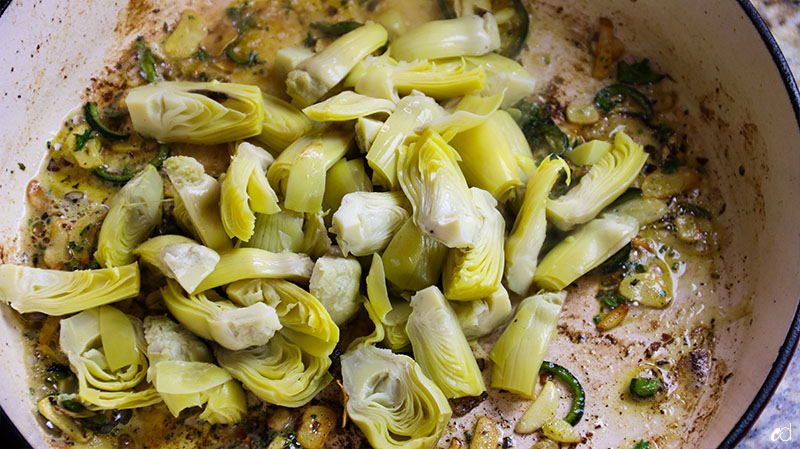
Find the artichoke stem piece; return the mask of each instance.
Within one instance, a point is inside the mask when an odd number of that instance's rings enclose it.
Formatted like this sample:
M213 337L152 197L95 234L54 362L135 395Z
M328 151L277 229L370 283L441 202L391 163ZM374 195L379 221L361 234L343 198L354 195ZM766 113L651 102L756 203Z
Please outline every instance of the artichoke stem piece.
M53 316L67 315L133 297L139 295L140 283L138 264L134 263L113 268L72 271L51 270L6 264L0 266L0 301L5 302L20 313L38 312Z
M560 312L566 297L566 291L555 293L543 292L524 299L519 305L511 322L497 341L490 354L490 358L495 365L492 371L492 387L507 390L518 394L526 398L533 398L540 368L555 330Z
M448 398L455 398L467 396L478 396L486 390L480 370L467 340L462 332L456 315L439 289L434 285L418 292L412 297L411 304L412 310L406 325L406 330L412 345L415 359L426 375L434 381Z
M522 204L510 234L506 240L505 249L506 270L505 275L506 282L510 290L521 295L526 294L530 288L537 265L539 253L545 240L547 224L546 215L546 204L549 193L562 170L569 175L570 171L568 165L561 159L550 157L545 159L536 170L528 183Z
M109 204L109 211L101 227L98 239L98 245L95 257L102 267L108 268L131 264L134 260L133 249L146 239L161 219L161 202L163 198L163 182L156 168L148 164L143 170L122 187L112 199Z
M347 76L348 72L361 60L385 44L388 37L386 30L379 24L369 23L343 35L319 53L299 63L296 69L289 73L286 80L287 92L298 106L305 107L312 104L321 98Z
M479 56L499 49L501 44L497 21L492 13L486 13L482 17L475 15L468 15L455 19L441 20L428 22L408 32L391 43L390 52L395 59L406 61L413 61L419 59L434 59L463 56Z
M208 145L235 141L258 135L262 132L265 112L262 94L258 86L216 82L180 82L165 81L155 84L150 84L131 89L126 96L125 102L129 111L134 129L141 135L154 138L162 142L181 142Z
M582 177L577 187L572 189L564 195L547 203L547 218L561 230L566 231L577 225L585 223L592 219L604 208L610 204L630 186L639 174L648 157L642 146L636 143L628 136L621 131L614 136L614 147L589 169L588 173Z
M364 344L344 354L341 358L343 385L348 398L346 409L348 415L364 433L372 447L379 449L427 449L435 446L445 429L452 412L445 396L432 380L427 377L417 363L407 356L394 354L388 350Z
M479 238L483 221L477 209L466 181L458 165L459 157L457 152L445 142L439 134L428 129L414 142L400 149L397 165L399 183L413 206L413 220L422 232L452 248L469 248L475 246Z

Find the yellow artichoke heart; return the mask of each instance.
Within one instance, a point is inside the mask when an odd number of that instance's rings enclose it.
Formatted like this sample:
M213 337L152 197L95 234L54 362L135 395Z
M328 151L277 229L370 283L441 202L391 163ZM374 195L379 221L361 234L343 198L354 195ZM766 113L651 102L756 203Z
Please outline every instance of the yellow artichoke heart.
M255 212L266 214L273 214L279 212L278 199L267 178L267 170L274 161L273 157L266 151L245 141L239 144L222 182L220 204L222 223L228 236L237 238L246 243L253 235L255 224Z
M442 20L428 22L408 32L391 43L390 48L391 55L398 60L411 61L418 59L432 59L465 56L479 56L497 50L501 44L497 22L493 14L487 13L482 16L468 15L454 19Z
M397 231L409 217L410 205L402 192L355 192L344 195L340 206L333 216L332 223L332 230L344 255L352 254L358 256L366 256L385 249Z
M356 348L348 351L341 358L343 385L348 398L346 409L348 415L364 433L371 446L376 449L427 449L435 446L445 429L452 412L445 396L432 380L425 375L419 365L412 358L368 345L360 345Z
M382 261L385 267L386 278L398 287L408 290L419 290L438 283L446 257L449 250L445 245L421 232L410 217L400 228L392 238L382 256Z
M502 278L504 266L504 246L505 222L500 212L496 209L497 201L486 191L475 188L470 188L477 209L481 216L483 221L479 238L474 247L466 249L450 249L443 270L443 287L445 296L451 300L471 300L478 299L488 296L498 289Z
M255 248L237 248L220 254L220 259L211 274L207 276L193 292L201 292L244 279L259 278L275 278L299 281L307 281L310 277L314 262L307 255L284 252L280 253L275 253Z
M398 177L401 187L412 204L414 221L423 233L441 242L449 248L468 248L476 245L481 231L482 219L477 209L466 181L458 165L459 154L443 140L440 135L428 129L414 142L400 149L397 165Z
M508 292L501 284L496 291L484 298L470 301L451 301L450 303L457 317L465 337L469 340L476 339L487 335L505 323L510 316L512 307Z
M313 130L313 122L301 110L277 97L262 93L265 110L264 121L261 134L253 137L254 140L263 145L274 155L278 154L299 138Z
M312 356L278 333L265 345L239 351L232 351L217 347L215 353L218 363L258 397L272 404L287 407L300 407L308 403L324 388L330 383L332 377L328 370L332 360L327 356Z
M582 177L578 185L562 196L547 202L547 218L562 231L569 230L576 226L587 222L596 216L600 211L611 203L629 187L639 174L648 157L642 146L636 143L628 136L621 131L616 133L614 140L614 147L601 158L596 164L592 165L586 175Z
M380 257L376 252L372 259L370 270L366 278L367 298L365 306L373 319L378 321L374 324L383 330L384 335L382 339L389 348L395 351L405 351L411 344L406 329L407 318L411 312L411 308L405 300L401 299L393 300L389 298L383 264Z
M344 91L324 101L307 107L303 109L303 113L311 119L320 122L329 122L354 120L359 118L376 114L381 114L388 115L395 111L395 102L385 99L372 97L356 93L352 91Z
M411 311L406 326L406 330L412 345L415 359L427 376L432 379L448 398L455 398L467 396L478 396L485 391L482 375L468 342L463 333L455 313L437 286L432 286L416 293L411 300Z
M184 289L192 292L213 270L221 258L217 252L190 239L179 235L163 235L149 239L138 246L134 252L142 260L155 267L165 276L177 280Z
M82 312L60 321L60 347L68 357L70 365L78 380L78 392L80 399L94 409L125 409L142 407L158 403L161 399L157 392L146 380L148 365L145 342L141 322L137 319L126 315L112 306L100 306Z
M310 292L323 306L329 314L336 325L340 326L350 320L358 311L361 305L361 297L359 293L361 281L361 266L358 260L352 257L339 257L326 255L319 258L315 263L309 283Z
M219 208L221 188L219 182L211 176L205 173L204 167L196 159L185 156L174 156L167 159L164 163L164 169L180 199L180 207L185 213L190 224L190 228L207 247L220 251L232 248L232 243L223 226ZM180 209L176 201L175 210Z
M133 88L128 92L125 101L129 111L134 129L141 135L154 138L162 142L181 142L207 145L234 141L258 135L262 132L265 112L261 91L257 86L241 84L210 82L179 82L165 81Z
M503 332L490 353L490 358L494 364L492 372L492 387L507 390L518 394L526 398L533 398L538 379L538 373L555 330L560 312L566 297L566 292L561 291L556 293L542 292L524 299L519 305L511 322Z
M67 315L133 297L139 295L140 281L138 265L134 263L118 267L90 270L66 271L42 269L8 264L0 265L0 301L5 302L20 313L39 312L54 316Z
M161 201L163 197L163 181L154 166L148 164L145 169L134 177L118 191L109 203L109 211L104 220L98 236L98 244L95 256L100 265L107 268L120 266L129 264L134 261L133 250L146 239L161 219Z

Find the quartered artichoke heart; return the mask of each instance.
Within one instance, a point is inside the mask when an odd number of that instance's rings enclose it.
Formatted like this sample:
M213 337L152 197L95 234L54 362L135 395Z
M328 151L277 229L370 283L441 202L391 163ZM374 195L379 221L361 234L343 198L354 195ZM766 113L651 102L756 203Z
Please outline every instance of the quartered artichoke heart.
M94 255L100 265L107 268L130 264L134 261L133 250L147 238L161 219L161 202L163 198L163 182L156 168L148 164L142 171L124 185L109 202L109 211L103 222L99 233L97 250Z
M134 88L129 91L125 100L129 111L134 129L141 135L154 138L162 142L181 142L207 145L234 141L258 135L262 132L265 113L262 93L257 86L241 84L210 82L176 82L164 81Z
M212 424L232 424L240 421L246 412L246 396L238 382L225 370L214 364L211 353L202 341L167 317L150 316L146 318L144 324L144 333L147 344L147 352L151 365L148 371L148 380L151 381L172 414L177 417L183 409L206 405L199 418L207 420Z
M537 80L521 65L514 60L496 53L488 53L481 56L469 56L465 58L469 67L482 68L486 74L487 81L485 89L480 93L486 96L504 92L504 96L501 108L511 107L534 92Z
M393 354L390 350L377 348L368 344L361 344L345 353L341 358L343 385L348 398L346 406L347 414L364 433L371 446L376 449L427 449L435 446L445 429L452 412L446 397L431 379L425 375L419 365L408 356Z
M238 351L233 351L218 347L214 348L218 363L235 378L240 381L258 397L272 404L288 407L300 407L308 403L324 388L331 382L332 376L328 371L331 361L327 354L323 356L312 356L280 334L277 334L265 345Z
M482 17L474 15L469 15L454 19L442 20L427 22L408 32L392 42L390 46L391 55L398 60L409 61L420 59L432 59L465 56L479 56L499 49L501 44L497 22L493 14L485 13Z
M420 290L431 285L438 283L446 257L449 250L445 245L422 232L414 223L413 219L409 218L394 235L382 256L382 261L385 268L386 279L404 290Z
M497 341L490 354L490 358L494 364L492 372L492 387L507 390L518 394L526 398L533 398L538 378L538 373L550 342L554 334L560 312L566 297L566 291L554 292L542 292L524 299L519 305L511 322Z
M253 235L256 217L255 212L266 214L273 214L280 211L277 195L270 185L266 177L267 169L274 163L274 158L266 151L256 146L246 142L242 142L238 146L222 182L220 204L222 223L226 232L231 238L235 237L242 241L247 242Z
M307 255L286 252L276 253L255 248L239 248L220 253L220 259L214 269L198 286L192 293L204 291L245 279L258 279L262 278L285 279L296 281L306 281L310 278L314 263Z
M293 283L280 279L240 280L227 286L226 292L230 299L238 304L249 307L266 304L275 310L282 326L279 332L287 339L312 355L319 357L327 357L333 350L339 340L339 329L321 303L311 294Z
M501 284L498 289L487 297L475 300L467 301L451 301L450 304L455 313L465 337L469 340L477 339L489 334L507 321L511 314L512 305L507 291Z
M191 234L196 236L208 247L218 251L232 249L232 243L223 226L219 208L221 188L218 181L206 173L204 167L196 159L185 156L174 156L167 159L164 163L164 169L178 194L180 207L176 201L176 208L185 211Z
M119 267L89 270L80 270L71 272L36 268L8 264L0 265L0 301L5 302L20 313L39 312L54 316L67 315L133 297L139 295L140 283L138 264L133 263Z
M366 256L384 250L388 245L394 235L410 216L410 205L402 192L393 192L355 192L346 194L342 199L341 205L338 210L334 213L332 221L333 226L332 230L337 236L337 241L344 255Z
M567 175L567 183L569 184L570 169L566 162L557 157L549 156L541 163L527 184L522 204L511 231L505 242L505 278L509 289L518 294L523 295L527 293L533 281L533 277L537 267L539 253L545 240L547 227L546 210L547 198L562 169Z
M406 330L412 345L415 359L425 374L437 384L446 397L453 398L468 396L478 396L485 391L482 375L468 342L463 333L455 313L437 286L431 286L415 294L411 301L412 310L406 325Z
M160 402L161 398L155 388L147 383L148 362L146 356L146 345L143 334L141 322L135 317L131 317L111 306L99 306L62 320L60 324L60 347L68 357L70 365L78 380L80 400L95 409L125 409L148 406Z
M394 112L396 106L395 102L387 99L373 97L356 93L352 91L344 91L326 100L303 109L303 113L312 120L320 122L334 122L355 120L361 117L369 116L377 114L382 114L385 116Z
M457 163L459 159L458 153L444 141L440 135L428 129L414 142L401 148L397 163L399 183L412 205L414 222L423 233L441 242L451 248L464 248L473 247L478 241L483 221L477 209L466 181Z
M299 138L313 130L313 122L301 111L292 105L276 97L262 93L265 109L264 121L262 131L258 136L253 137L254 140L263 145L274 155L278 154Z
M489 296L500 287L504 266L504 244L505 222L499 211L495 208L497 201L486 191L474 187L470 189L476 207L482 218L483 223L479 237L474 247L466 249L450 249L443 270L443 287L445 296L451 300L469 300L478 299Z
M192 291L212 272L221 258L217 252L186 237L178 235L163 235L149 239L137 247L133 253L143 261L158 269L164 276L174 279L187 291Z
M276 331L282 327L274 308L263 303L258 303L243 307L239 307L215 294L213 290L187 296L176 282L168 278L166 286L161 289L163 299L168 310L180 323L195 334L205 339L212 340L229 349L236 350L264 344L272 338Z
M561 230L566 231L576 226L587 222L596 216L626 190L638 176L648 157L642 146L636 143L628 136L621 131L614 136L614 147L589 169L586 175L582 177L578 185L562 196L547 202L547 218Z

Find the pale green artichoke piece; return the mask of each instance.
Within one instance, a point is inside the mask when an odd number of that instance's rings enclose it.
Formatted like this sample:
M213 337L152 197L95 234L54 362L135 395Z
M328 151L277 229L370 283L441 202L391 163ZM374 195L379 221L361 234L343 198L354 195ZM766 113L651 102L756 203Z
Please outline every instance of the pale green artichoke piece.
M310 277L314 263L307 255L291 253L275 253L255 248L238 248L220 254L220 260L211 274L205 278L193 292L201 292L244 279L261 278L286 279L297 281L307 281Z
M482 219L477 209L466 181L458 165L459 154L444 141L440 135L428 129L414 142L401 148L398 158L397 169L399 183L412 205L414 222L423 233L439 241L449 248L471 248L477 243L481 231Z
M548 200L547 207L547 219L563 231L569 230L578 225L588 222L593 218L604 208L610 204L630 186L639 174L648 157L642 146L636 143L628 136L620 130L615 136L613 149L604 155L596 164L592 165L586 175L582 177L578 185L562 196L553 200Z
M223 226L219 208L220 198L220 184L216 179L205 173L204 167L196 159L186 156L174 156L167 159L164 163L164 168L170 181L177 191L180 201L176 201L175 208L179 217L184 210L190 226L183 225L193 231L207 247L220 251L232 248L232 244Z
M439 289L434 285L418 292L412 297L411 304L412 310L406 325L406 330L412 345L415 359L426 375L434 381L447 398L457 398L467 396L478 396L486 390L481 373L471 349L462 331L455 313Z
M556 293L542 292L524 299L517 308L514 318L497 341L489 355L494 365L492 372L492 388L507 390L518 394L526 398L533 398L538 380L538 373L547 351L550 342L554 334L560 312L566 297L566 292L562 291Z
M98 245L94 256L101 266L108 268L130 264L134 261L133 250L147 238L161 219L161 202L163 198L163 181L154 166L148 166L123 186L111 200L109 204L109 211L104 220L98 238Z
M350 320L357 312L361 305L361 297L359 291L361 280L361 266L358 260L354 258L338 257L325 255L319 258L315 263L309 283L310 293L317 298L327 311L336 325L340 326Z
M446 297L451 300L473 300L488 296L498 289L502 280L504 265L504 248L505 222L502 215L496 208L497 202L489 192L474 187L470 189L476 207L482 218L483 223L479 237L474 247L466 249L452 249L448 252L443 271L443 289Z
M93 409L127 409L152 405L162 400L157 392L146 380L148 365L145 342L140 320L128 316L112 306L99 306L61 320L59 341L61 349L67 355L70 365L78 380L79 398Z
M306 116L315 121L322 122L331 122L355 120L359 118L378 114L382 114L385 116L394 112L396 105L393 101L359 94L352 91L344 91L322 102L314 104L303 109L302 111Z
M367 298L365 305L371 318L375 321L376 329L380 328L379 332L382 336L378 341L383 340L388 347L395 351L405 351L411 344L406 329L407 318L411 312L411 306L403 299L390 299L387 288L383 262L376 252L372 258L370 269L366 278ZM379 334L375 334L376 339Z
M191 239L177 235L163 235L149 239L141 244L134 250L134 254L144 261L160 270L164 276L177 280L185 290L192 291L213 271L220 258L219 254L212 249L199 244Z
M258 135L262 130L264 118L264 105L261 92L257 86L241 84L210 82L180 82L165 81L136 87L128 91L125 101L134 129L141 135L154 138L162 142L181 142L207 145L234 141Z
M505 288L501 285L497 290L485 298L469 301L451 301L450 304L455 312L465 337L469 340L477 339L489 334L507 321L511 314L511 302L508 293Z
M479 56L497 50L501 44L497 22L493 14L487 12L482 17L475 15L468 15L454 19L440 20L428 22L408 32L391 43L390 48L391 55L398 60L409 61L420 59L433 59L464 56Z
M140 279L138 265L134 263L120 267L89 270L68 271L52 270L6 264L0 266L0 301L5 302L20 313L38 312L56 316L66 315L137 296L140 288Z
M376 348L370 345L360 345L356 348L348 351L341 358L343 385L348 398L346 409L348 416L364 433L371 446L376 449L429 449L434 447L444 432L452 412L445 396L432 380L425 375L419 365L410 357L394 354L390 350Z
M399 287L406 290L419 290L438 283L449 249L438 241L421 232L410 217L397 231L382 255L382 261L385 268L386 278Z
M256 214L256 219L253 236L248 242L243 242L241 246L257 248L276 253L289 252L298 253L303 251L304 234L303 233L304 219L303 214L290 211L283 210L274 214Z
M333 216L332 223L332 230L344 255L352 254L358 256L366 256L385 249L397 231L409 217L410 204L402 192L355 192L346 194L342 199L342 203Z
M488 53L482 56L471 56L465 58L470 68L474 66L481 68L485 71L487 80L486 87L481 93L486 96L504 92L502 108L510 107L534 93L537 79L517 62L511 59L496 53Z
M277 155L293 142L311 131L314 125L312 121L299 109L277 97L262 93L264 102L265 111L263 127L261 133L252 139L265 146L273 155Z
M327 356L312 356L278 333L265 345L239 351L232 351L217 347L215 353L219 364L259 398L272 404L287 407L300 407L311 401L333 379L328 370L332 360Z

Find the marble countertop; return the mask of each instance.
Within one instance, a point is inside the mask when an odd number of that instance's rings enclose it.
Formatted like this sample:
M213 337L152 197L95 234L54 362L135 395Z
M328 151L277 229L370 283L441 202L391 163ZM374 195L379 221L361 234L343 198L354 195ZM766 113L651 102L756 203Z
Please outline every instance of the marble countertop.
M794 448L800 446L800 384L800 357L796 356L791 363L783 379L770 402L765 409L746 438L735 449L767 449ZM769 26L780 46L795 76L800 76L800 0L753 0L752 2Z

